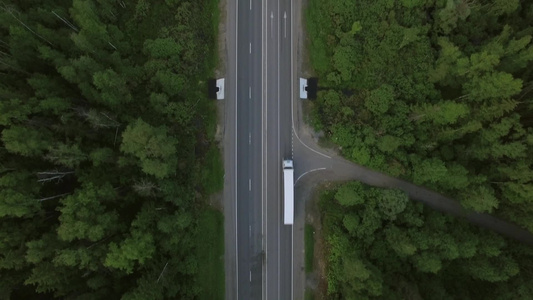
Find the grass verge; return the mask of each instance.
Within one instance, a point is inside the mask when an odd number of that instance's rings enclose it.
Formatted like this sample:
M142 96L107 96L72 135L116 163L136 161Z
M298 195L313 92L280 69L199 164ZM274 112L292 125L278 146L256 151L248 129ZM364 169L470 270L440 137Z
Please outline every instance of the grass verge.
M306 290L305 293L304 299L307 300L314 300L315 298L314 293L310 290Z
M211 0L207 1L207 5L206 9L211 19L211 28L210 28L213 39L211 40L215 41L213 49L211 49L211 55L207 58L210 59L208 66L209 65L211 72L213 72L209 75L213 77L215 68L217 68L220 62L218 54L218 47L220 47L217 42L217 37L219 33L218 28L220 21L220 12L218 7L219 3L219 0Z
M219 150L216 146L212 145L206 154L205 160L206 160L204 173L203 174L203 180L202 180L206 194L209 195L217 192L223 189L223 184L224 170L222 158L221 154Z
M224 231L223 216L221 212L213 209L206 209L199 217L199 222L198 233L196 238L196 242L198 251L198 263L201 291L198 297L199 300L223 300L225 295L224 259Z
M306 273L309 273L313 271L313 267L314 247L314 229L312 225L306 223L305 228L305 269Z

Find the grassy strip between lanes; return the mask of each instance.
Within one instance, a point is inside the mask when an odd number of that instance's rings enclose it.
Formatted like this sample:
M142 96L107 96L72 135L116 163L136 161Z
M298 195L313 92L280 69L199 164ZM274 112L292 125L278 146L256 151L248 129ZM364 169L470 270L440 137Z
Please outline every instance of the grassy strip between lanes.
M225 289L224 264L224 225L222 212L212 209L208 209L200 215L199 220L198 232L196 241L198 252L198 261L200 284L202 290L199 295L198 299L203 300L220 300L224 299Z
M305 228L305 269L306 273L309 273L313 271L313 267L314 245L314 229L312 225L306 223Z

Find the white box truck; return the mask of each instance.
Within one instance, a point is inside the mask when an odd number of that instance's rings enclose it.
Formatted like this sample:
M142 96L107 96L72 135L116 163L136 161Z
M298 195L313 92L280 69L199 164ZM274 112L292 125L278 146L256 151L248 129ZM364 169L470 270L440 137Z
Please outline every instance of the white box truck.
M293 160L283 160L283 176L284 184L283 188L284 192L284 213L283 217L285 225L293 225L294 209L294 179Z

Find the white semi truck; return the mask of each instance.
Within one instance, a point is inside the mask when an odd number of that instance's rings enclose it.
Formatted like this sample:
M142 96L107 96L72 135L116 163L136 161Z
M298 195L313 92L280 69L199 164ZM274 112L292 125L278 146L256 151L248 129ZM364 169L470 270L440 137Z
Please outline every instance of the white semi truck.
M292 225L294 216L294 179L293 160L283 160L283 176L284 184L283 188L284 192L284 213L283 217L285 225Z

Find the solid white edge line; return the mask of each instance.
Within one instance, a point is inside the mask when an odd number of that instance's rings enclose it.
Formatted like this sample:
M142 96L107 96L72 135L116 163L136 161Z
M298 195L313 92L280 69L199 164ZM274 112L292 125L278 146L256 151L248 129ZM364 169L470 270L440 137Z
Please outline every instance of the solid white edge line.
M273 25L273 17L274 19L273 15L273 11L271 11L271 18L270 16L271 20L271 39L273 39L273 32L274 34Z
M318 169L314 169L306 172L298 177L294 184L296 185L297 182L304 176L312 172L314 172L322 170L326 170L328 168L316 168Z
M237 129L238 117L237 113L238 91L238 59L237 61L238 55L238 0L236 0L236 8L235 39L235 94L235 155L235 226L236 248L236 299L239 300L239 288L238 253L238 233L237 229L238 225L237 208L238 204L237 187L238 170L237 165Z
M277 112L278 131L277 133L278 141L277 148L278 146L277 157L278 163L281 159L280 158L280 48L279 25L279 19L280 21L279 12L279 0L277 0L277 7L278 25L276 29L278 34L277 43L277 76L278 80L277 85ZM280 299L281 287L280 283L281 277L281 254L280 256L281 250L280 242L281 240L281 226L278 222L278 285L278 299ZM278 208L278 215L281 221L281 215L280 213L281 209L280 205L280 201L276 201ZM280 181L278 180L278 192L276 198L280 197L281 193L281 186L279 183ZM278 177L279 179L280 172L278 172Z
M264 164L262 164L262 176L265 176L262 182L264 185L264 190L262 187L262 197L263 195L262 204L265 209L266 214L263 222L265 231L262 239L263 243L264 259L265 276L263 290L266 299L268 299L268 254L268 242L267 238L268 234L268 207L266 204L268 193L267 183L268 177L265 175L268 174L267 151L266 153L267 142L265 138L265 132L268 120L265 116L267 112L266 100L268 93L266 88L268 79L266 73L268 69L268 65L266 64L267 40L267 35L264 31L269 27L265 24L267 21L267 1L262 1L262 52L261 56L262 70L262 86L262 91L261 95L262 99L262 109L265 109L265 114L262 113L262 131L261 135L262 135L261 143L264 143L264 147L262 144L262 160L264 160Z

